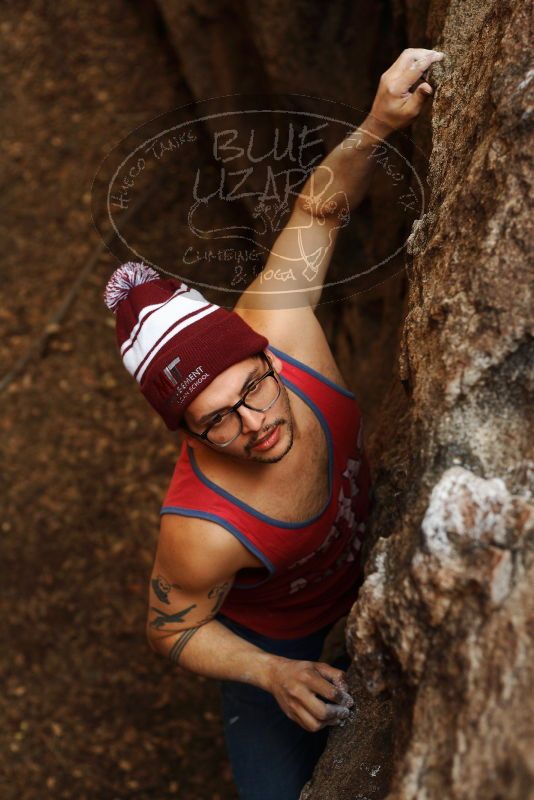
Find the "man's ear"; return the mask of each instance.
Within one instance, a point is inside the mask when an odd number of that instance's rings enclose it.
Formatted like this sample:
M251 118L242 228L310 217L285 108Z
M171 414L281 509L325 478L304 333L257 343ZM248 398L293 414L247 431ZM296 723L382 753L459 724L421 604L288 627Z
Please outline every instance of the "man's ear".
M281 360L271 351L267 348L264 350L270 359L273 366L279 374L283 369L283 364Z

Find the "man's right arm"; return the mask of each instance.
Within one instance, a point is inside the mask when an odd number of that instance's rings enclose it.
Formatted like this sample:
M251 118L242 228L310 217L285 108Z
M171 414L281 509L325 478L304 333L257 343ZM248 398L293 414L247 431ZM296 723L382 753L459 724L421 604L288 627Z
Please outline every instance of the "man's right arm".
M155 560L150 580L147 634L151 647L174 663L191 671L208 677L241 680L266 688L268 667L272 657L260 649L249 645L214 619L231 587L237 571L246 564L243 546L214 523L183 517L169 517L163 516Z
M351 701L346 691L343 671L324 663L288 659L268 653L236 635L214 619L232 585L237 570L250 565L245 549L238 540L213 523L181 517L164 516L153 570L150 581L147 635L153 649L187 670L207 677L249 683L272 693L287 716L309 731L317 730L328 724L335 724L347 715ZM326 703L317 696L325 697Z

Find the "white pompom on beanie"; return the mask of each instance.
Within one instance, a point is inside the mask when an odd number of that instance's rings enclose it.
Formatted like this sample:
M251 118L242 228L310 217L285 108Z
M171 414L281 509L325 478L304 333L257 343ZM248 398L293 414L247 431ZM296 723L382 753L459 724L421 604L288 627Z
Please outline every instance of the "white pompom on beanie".
M171 431L178 428L185 410L195 397L208 386L215 377L232 365L264 350L268 345L268 339L256 332L237 314L207 301L202 294L176 279L162 279L155 270L139 262L127 262L117 269L109 279L104 292L104 300L108 308L115 313L117 341L121 357L126 368L136 380L143 394Z

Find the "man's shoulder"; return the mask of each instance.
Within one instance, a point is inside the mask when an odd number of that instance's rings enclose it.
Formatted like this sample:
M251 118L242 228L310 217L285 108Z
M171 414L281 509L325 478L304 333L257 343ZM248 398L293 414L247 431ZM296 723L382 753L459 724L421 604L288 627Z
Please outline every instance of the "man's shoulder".
M237 540L217 522L198 516L192 516L173 513L162 513L160 519L160 539L168 540L168 545L182 549L186 547L193 551L200 549L205 552L207 548L213 553L223 554L236 548L236 543L241 546Z
M202 517L187 516L179 514L163 513L160 519L160 528L158 548L166 553L168 558L187 564L191 567L202 564L208 559L213 563L218 563L224 568L230 565L235 565L236 570L246 567L255 566L257 560L237 538L220 524Z

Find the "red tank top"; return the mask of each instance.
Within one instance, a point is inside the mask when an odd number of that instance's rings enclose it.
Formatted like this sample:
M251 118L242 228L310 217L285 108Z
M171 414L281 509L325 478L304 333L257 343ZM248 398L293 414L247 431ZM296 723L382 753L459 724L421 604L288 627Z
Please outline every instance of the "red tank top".
M160 513L197 517L215 522L235 536L264 563L265 568L250 568L239 570L220 610L227 617L265 636L283 639L305 636L337 620L351 609L363 579L360 551L371 505L371 486L369 466L362 444L362 420L359 406L354 395L298 360L270 346L284 364L280 377L285 387L306 402L318 418L325 436L328 455L329 498L321 511L306 521L293 523L279 520L259 512L214 483L201 472L192 449L184 442Z

